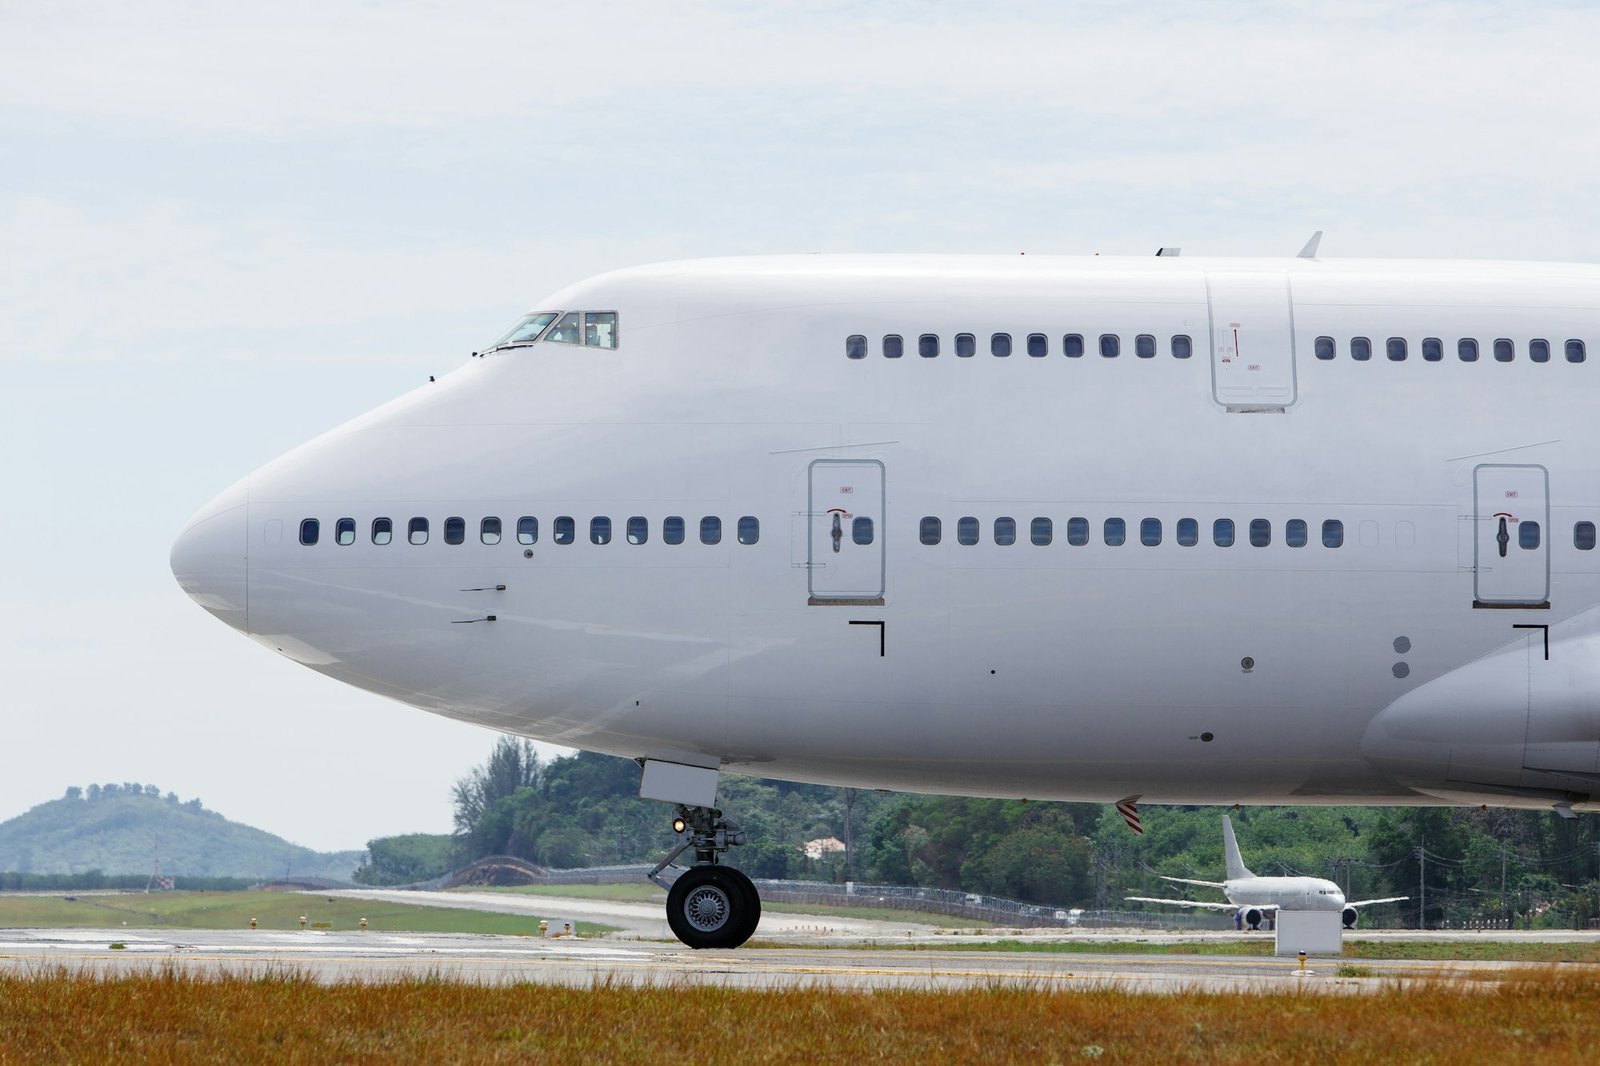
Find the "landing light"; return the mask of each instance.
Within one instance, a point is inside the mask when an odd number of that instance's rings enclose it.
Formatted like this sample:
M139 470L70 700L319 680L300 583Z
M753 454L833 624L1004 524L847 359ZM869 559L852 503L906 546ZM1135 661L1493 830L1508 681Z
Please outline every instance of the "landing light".
M684 818L679 817L674 819L672 824L674 832L680 834L684 832L687 824Z

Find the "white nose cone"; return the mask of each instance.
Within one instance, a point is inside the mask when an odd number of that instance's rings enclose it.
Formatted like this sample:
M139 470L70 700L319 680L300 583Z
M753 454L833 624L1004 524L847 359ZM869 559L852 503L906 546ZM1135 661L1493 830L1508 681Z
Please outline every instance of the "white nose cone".
M213 615L242 632L248 632L246 607L247 549L247 491L245 482L241 481L217 496L199 511L173 544L170 561L175 578L187 594Z

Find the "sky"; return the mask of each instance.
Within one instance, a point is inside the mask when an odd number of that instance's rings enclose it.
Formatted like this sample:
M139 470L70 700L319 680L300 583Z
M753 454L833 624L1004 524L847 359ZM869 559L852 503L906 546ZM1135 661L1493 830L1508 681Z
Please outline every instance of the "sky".
M1592 82L1600 7L1590 3L1443 3L897 2L348 3L283 1L266 5L0 0L0 821L89 782L144 781L316 849L355 848L380 835L450 830L450 785L487 755L495 735L345 687L265 651L194 606L172 581L167 552L187 517L227 484L300 442L456 366L547 293L601 270L663 259L803 251L1045 253L1291 255L1319 228L1322 255L1600 260L1600 95Z

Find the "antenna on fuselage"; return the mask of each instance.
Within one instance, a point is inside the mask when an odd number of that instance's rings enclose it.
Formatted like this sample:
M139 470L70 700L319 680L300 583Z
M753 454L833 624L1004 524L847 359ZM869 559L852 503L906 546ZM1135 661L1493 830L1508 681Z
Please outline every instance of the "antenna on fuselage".
M1155 253L1157 257L1178 257L1181 253L1181 247L1161 246Z

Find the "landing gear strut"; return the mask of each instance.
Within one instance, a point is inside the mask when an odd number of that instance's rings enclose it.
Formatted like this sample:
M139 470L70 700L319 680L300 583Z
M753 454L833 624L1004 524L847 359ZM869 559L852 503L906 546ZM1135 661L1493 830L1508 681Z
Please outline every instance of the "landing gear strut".
M750 878L738 870L718 863L719 857L729 847L745 843L745 833L734 823L724 818L720 809L679 804L673 828L683 837L683 842L648 874L650 881L668 889L667 918L674 934L690 948L735 948L749 939L759 922L761 907L758 893ZM671 880L661 875L681 853L692 848L695 863Z

